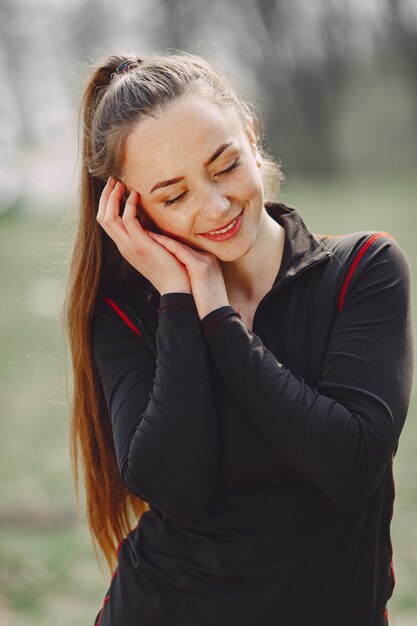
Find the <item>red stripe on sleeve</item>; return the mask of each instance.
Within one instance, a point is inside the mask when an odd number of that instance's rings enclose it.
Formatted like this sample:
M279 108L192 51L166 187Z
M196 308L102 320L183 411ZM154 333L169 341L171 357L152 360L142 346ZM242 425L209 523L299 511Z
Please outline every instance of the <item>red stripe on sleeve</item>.
M116 312L131 329L139 336L141 336L141 332L138 329L130 320L122 310L118 307L114 301L107 297L104 297L104 299Z
M375 234L368 239L362 246L359 250L354 259L349 269L348 273L346 277L339 296L338 308L339 312L342 310L344 303L345 296L350 282L355 271L361 259L364 255L367 250L379 237L384 236L391 238L393 236L385 232L381 232Z

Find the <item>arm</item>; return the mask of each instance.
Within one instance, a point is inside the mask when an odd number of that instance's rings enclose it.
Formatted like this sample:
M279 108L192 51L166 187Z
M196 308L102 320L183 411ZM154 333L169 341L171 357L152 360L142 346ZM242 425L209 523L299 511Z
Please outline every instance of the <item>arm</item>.
M412 364L412 343L409 301L409 276L408 265L400 248L394 241L380 239L361 262L361 270L349 290L345 303L334 324L316 390L283 366L255 334L247 330L233 307L223 306L206 315L201 321L207 341L218 368L237 400L267 439L291 465L317 486L337 504L346 507L355 506L370 496L378 485L394 451L406 416L411 388Z
M156 361L151 351L105 302L99 308L93 322L92 335L93 354L111 419L117 458L122 480L132 492L171 516L182 518L198 518L204 514L217 486L219 459L218 427L209 375L206 346L192 295L184 293L171 293L161 297L156 341L157 353Z

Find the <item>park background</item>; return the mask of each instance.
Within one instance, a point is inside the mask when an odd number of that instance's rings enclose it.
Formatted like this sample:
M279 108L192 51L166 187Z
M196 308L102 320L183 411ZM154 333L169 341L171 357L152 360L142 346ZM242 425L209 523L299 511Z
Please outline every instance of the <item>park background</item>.
M0 451L0 626L91 626L104 598L108 582L96 563L84 518L77 521L68 452L70 381L68 345L63 331L62 302L77 217L77 147L78 107L90 63L108 54L122 50L145 54L180 49L214 59L235 82L240 95L254 103L264 122L272 152L281 159L286 180L279 199L299 209L312 232L335 234L367 229L389 231L405 251L415 279L417 267L416 229L417 99L417 0L235 0L231 2L179 0L72 0L0 0L0 240L2 300L0 311L1 428ZM394 463L396 490L392 531L396 585L389 607L390 626L417 626L417 409L415 392Z

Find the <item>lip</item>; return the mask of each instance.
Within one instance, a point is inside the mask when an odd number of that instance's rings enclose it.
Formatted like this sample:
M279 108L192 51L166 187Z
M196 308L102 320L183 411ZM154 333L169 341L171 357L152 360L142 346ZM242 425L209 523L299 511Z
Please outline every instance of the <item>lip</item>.
M211 234L207 233L200 233L200 235L211 240L216 241L221 241L232 238L239 231L243 218L243 207L241 212L234 218L225 225L219 228L213 229L214 230L219 230L228 226L234 221L236 220L235 226L225 233L223 233L216 235Z

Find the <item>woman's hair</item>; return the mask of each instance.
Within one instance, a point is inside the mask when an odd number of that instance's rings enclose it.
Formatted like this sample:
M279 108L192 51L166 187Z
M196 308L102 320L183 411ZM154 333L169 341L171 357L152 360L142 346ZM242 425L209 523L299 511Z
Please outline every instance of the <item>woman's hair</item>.
M93 359L91 345L91 322L98 295L107 287L116 285L128 288L138 280L138 274L124 258L96 220L100 196L109 175L123 180L125 139L140 120L148 116L158 116L171 104L187 95L197 93L212 99L223 107L235 106L245 128L252 125L263 160L261 170L265 200L274 200L283 177L278 162L265 150L263 126L248 104L238 97L228 79L212 64L200 57L183 52L172 54L141 58L131 55L114 55L93 66L82 101L80 113L82 120L82 148L79 222L70 267L65 306L65 320L72 358L73 386L70 450L77 498L79 485L79 468L82 467L86 493L87 517L97 556L100 547L111 570L115 566L117 546L148 507L146 503L127 490L121 480L117 464L109 415Z

